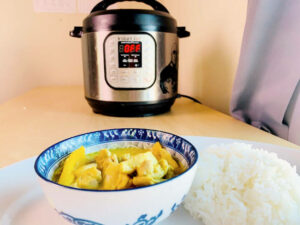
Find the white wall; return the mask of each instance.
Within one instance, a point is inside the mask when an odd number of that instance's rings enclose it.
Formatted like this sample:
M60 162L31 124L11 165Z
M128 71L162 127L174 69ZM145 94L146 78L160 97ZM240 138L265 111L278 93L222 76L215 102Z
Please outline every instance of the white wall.
M2 0L0 4L1 11L0 18L1 23L0 28L0 103L21 94L34 87L56 85L75 85L82 84L81 44L79 39L69 38L68 33L74 25L80 25L86 14L38 13L33 12L33 2L29 0L24 1L10 0ZM237 0L164 0L161 1L178 21L178 25L186 26L192 37L180 40L180 52L179 89L180 93L191 95L198 98L207 105L224 112L228 112L232 86L238 62L239 54L246 14L247 0ZM145 7L140 3L123 3L114 7Z
M80 84L82 81L80 50L80 41L69 38L68 31L76 24L80 24L84 15L66 14L33 13L33 1L24 1L12 0L6 1L2 0L0 4L1 11L0 18L1 23L0 32L0 95L0 102L1 102L20 94L34 87L46 85L65 85Z

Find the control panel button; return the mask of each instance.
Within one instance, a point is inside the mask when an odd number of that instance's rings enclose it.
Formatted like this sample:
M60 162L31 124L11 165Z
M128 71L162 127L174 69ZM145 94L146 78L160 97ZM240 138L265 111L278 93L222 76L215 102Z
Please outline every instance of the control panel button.
M142 81L141 77L135 77L134 79L134 83L135 82L138 84L140 84Z
M113 82L117 82L118 80L118 78L116 70L112 70L111 72L110 70L110 73L108 77L109 81Z
M128 76L121 76L120 81L122 83L128 83L129 79Z
M118 77L116 76L111 76L113 75L109 76L109 81L113 82L117 82L118 81Z

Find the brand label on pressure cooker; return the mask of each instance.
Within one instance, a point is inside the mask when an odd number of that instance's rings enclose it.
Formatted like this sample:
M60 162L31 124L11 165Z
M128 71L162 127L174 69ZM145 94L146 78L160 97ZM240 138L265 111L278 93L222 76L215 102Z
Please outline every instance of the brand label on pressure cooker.
M142 67L142 42L138 41L120 41L118 42L119 68L138 68Z

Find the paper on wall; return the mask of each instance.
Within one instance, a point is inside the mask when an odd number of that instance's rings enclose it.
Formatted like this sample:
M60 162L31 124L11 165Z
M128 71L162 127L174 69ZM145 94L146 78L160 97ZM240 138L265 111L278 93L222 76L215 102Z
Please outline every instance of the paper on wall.
M34 8L35 12L52 12L71 13L76 13L77 4L76 0L35 0L33 1L34 5Z

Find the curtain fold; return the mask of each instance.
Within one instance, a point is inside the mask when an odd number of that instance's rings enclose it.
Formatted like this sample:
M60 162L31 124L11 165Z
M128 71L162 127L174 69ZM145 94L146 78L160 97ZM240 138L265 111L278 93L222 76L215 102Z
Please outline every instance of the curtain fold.
M233 89L233 93L231 103L231 114L236 118L266 131L274 134L298 144L300 144L300 113L297 117L294 112L300 112L300 99L298 89L298 85L300 78L300 1L290 0L249 0L248 5L247 17L244 34L239 64ZM288 123L284 120L289 114Z

